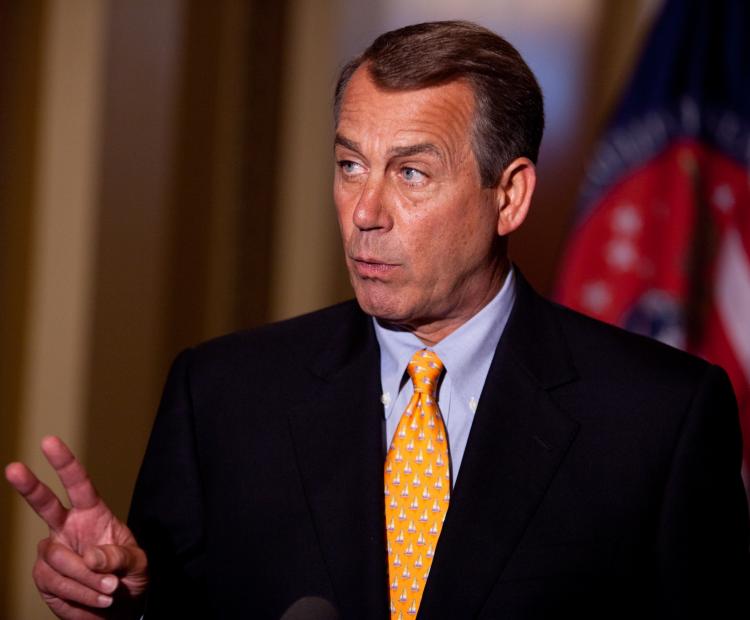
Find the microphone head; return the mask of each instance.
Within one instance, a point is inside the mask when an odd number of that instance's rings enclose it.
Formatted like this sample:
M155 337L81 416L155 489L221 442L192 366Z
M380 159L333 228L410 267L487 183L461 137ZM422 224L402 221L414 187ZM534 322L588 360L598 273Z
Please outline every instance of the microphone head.
M312 596L308 596L298 599L281 615L280 620L340 620L339 614L336 608L328 601L322 597Z

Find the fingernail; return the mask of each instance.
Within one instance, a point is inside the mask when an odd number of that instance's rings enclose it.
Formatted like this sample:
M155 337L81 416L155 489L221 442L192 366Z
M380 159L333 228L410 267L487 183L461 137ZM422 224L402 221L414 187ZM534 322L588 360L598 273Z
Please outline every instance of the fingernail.
M107 607L111 605L113 600L112 597L103 595L99 595L97 600L98 600L99 605L103 607Z
M101 589L104 591L109 593L114 591L117 588L118 582L117 578L112 576L107 576L101 580Z

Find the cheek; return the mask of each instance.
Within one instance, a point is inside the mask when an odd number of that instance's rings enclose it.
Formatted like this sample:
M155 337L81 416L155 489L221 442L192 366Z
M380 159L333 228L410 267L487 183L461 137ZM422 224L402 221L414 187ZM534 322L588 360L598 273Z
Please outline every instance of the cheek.
M438 282L443 279L454 271L456 261L460 256L462 249L457 240L456 231L446 226L441 222L425 216L419 221L412 221L407 234L402 235L400 241L405 248L409 260L407 265L410 276L415 280L414 284L431 289Z
M348 198L347 193L336 186L334 186L333 199L336 211L337 218L342 235L347 234L351 228L353 220L352 215L352 204L354 204L352 200Z
M456 274L476 268L477 264L484 262L491 251L496 233L492 209L488 204L474 206L474 213L467 213L467 209L462 206L468 202L458 202L462 207L446 209L438 212L434 220L422 222L423 227L415 226L416 234L412 246L424 249L418 254L421 265L435 272L440 271L445 275Z

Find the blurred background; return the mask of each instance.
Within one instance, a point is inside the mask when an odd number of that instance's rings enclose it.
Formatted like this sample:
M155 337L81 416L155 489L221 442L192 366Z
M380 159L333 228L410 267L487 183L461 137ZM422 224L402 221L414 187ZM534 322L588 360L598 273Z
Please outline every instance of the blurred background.
M382 31L417 21L459 18L477 21L501 34L517 46L539 78L546 97L548 124L539 167L541 179L530 220L511 242L511 254L537 289L549 293L588 155L627 76L660 1L536 0L277 0L0 0L0 461L24 460L49 481L53 479L37 448L43 434L59 434L77 452L114 510L123 518L169 363L182 348L218 334L308 311L351 296L339 246L330 190L332 171L331 99L338 69ZM4 483L0 488L0 618L49 618L29 578L37 541L47 533L41 523Z

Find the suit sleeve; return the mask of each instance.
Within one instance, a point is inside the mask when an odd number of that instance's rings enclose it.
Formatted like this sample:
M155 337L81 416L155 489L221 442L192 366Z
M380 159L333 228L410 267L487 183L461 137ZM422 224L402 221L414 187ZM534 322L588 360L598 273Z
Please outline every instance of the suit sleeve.
M664 617L673 618L699 617L750 618L750 573L748 519L747 503L740 475L742 452L737 405L727 376L719 367L709 366L697 386L675 447L660 517L657 551L659 558L659 573Z
M179 355L171 368L135 487L128 521L139 543L145 550L148 558L150 579L146 597L146 618L174 617L178 618L207 617L205 596L203 526L203 494L200 478L189 377L190 350Z

